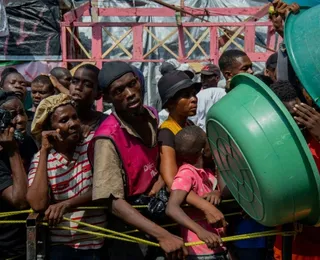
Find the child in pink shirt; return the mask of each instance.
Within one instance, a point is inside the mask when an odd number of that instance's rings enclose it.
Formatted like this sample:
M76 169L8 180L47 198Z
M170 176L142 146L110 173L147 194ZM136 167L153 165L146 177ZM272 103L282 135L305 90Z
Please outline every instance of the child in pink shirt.
M211 171L207 169L203 169L202 153L206 144L206 138L202 129L196 126L190 126L182 129L175 137L175 147L177 160L183 163L179 169L177 174L174 179L171 189L170 199L167 206L166 213L174 220L181 225L182 236L185 242L191 242L204 241L205 244L196 246L188 247L188 255L187 259L202 260L223 260L228 259L226 249L222 246L222 242L219 234L218 229L214 228L205 220L204 215L200 210L193 208L186 208L184 211L181 207L190 191L194 192L201 197L205 197L216 204L220 203L220 196L218 191L215 191L217 184L217 180Z

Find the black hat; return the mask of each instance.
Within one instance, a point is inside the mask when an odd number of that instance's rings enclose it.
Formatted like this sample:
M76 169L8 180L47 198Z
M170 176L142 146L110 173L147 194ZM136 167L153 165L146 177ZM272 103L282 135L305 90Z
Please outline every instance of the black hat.
M277 51L276 53L274 53L271 55L269 57L266 62L266 68L276 69L277 65L278 55Z
M130 65L125 62L121 61L112 61L104 64L98 75L99 87L104 91L116 80L128 73L134 73L133 69Z
M202 68L201 73L201 74L206 75L213 75L220 76L221 74L219 67L215 65L210 63L211 64L208 64Z
M162 102L162 108L167 103L169 99L173 97L177 92L183 89L186 89L192 86L196 89L197 93L201 90L202 84L197 82L193 82L187 74L181 71L175 70L176 71L171 71L167 73L163 76L160 79L158 83L158 91L160 95Z

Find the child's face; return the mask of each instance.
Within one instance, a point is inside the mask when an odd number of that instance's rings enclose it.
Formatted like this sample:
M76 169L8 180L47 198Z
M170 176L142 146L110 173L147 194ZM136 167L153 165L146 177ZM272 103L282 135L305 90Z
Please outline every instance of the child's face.
M79 68L75 73L71 82L71 84L69 88L71 97L77 104L78 105L82 105L85 107L90 107L93 105L94 101L100 97L99 95L97 77L93 71L83 68Z

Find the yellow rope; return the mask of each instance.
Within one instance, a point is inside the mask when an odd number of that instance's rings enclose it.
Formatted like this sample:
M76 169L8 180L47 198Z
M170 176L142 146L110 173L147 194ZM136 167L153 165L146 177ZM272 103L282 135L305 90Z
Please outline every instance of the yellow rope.
M107 207L105 206L89 206L87 207L78 207L75 209L84 210L88 210L103 209L107 209ZM138 209L144 208L148 208L148 205L134 205L131 207ZM236 200L234 199L230 199L228 200L222 200L221 203L228 203L233 202ZM190 207L190 205L186 204L184 205L182 206L184 207Z
M112 235L107 235L102 233L85 230L72 228L64 226L56 227L56 228L66 230L93 235L99 237L111 238L114 239L129 242L135 243L139 243L146 244L152 246L158 246L159 248L159 244L145 240L133 237L131 237L135 239L133 240L129 239ZM43 222L39 224L46 226L50 226L46 223ZM140 240L140 242L137 241ZM116 231L115 233L117 233Z
M177 223L173 223L171 224L161 225L161 227L165 228L180 225ZM122 232L125 234L129 234L139 232L141 231L137 229L134 230L133 230ZM239 212L235 212L237 213L233 213L225 214L224 217L228 217L236 215L241 215L241 213ZM201 218L203 219L199 219L193 220L196 222L203 220L205 220L205 218Z
M270 230L272 231L268 231L253 233L238 235L234 236L224 237L221 238L222 242L229 242L243 240L257 238L269 236L274 236L278 235L287 236L292 236L296 234L298 232L294 231L283 232L275 230ZM197 242L184 243L186 247L191 246L195 246L205 244L205 242L201 241L199 241Z
M25 224L26 222L26 220L0 220L0 224ZM162 225L161 227L165 228L168 227L180 225L177 223L173 223L171 224ZM123 232L123 234L127 234L139 232L139 230L137 229L135 230L134 230ZM234 213L226 214L225 217L234 216L232 215L237 215L241 214L240 212L238 213ZM206 220L204 219L200 219L198 220L193 220L195 221Z
M12 260L16 259L25 255L26 254L22 254L9 258L4 259L6 260Z
M63 219L67 221L73 222L74 223L78 223L76 224L92 228L93 229L102 231L106 233L110 233L110 234L131 240L135 240L137 242L143 243L148 245L152 245L155 243L146 240L134 237L118 232L108 229L93 225L79 221L77 221L67 218L64 217Z
M95 210L108 209L108 207L104 206L90 206L86 207L78 207L75 209L80 210Z
M25 224L26 222L26 220L0 220L0 224ZM160 227L169 227L178 225L178 223L173 223L171 224L163 225ZM140 231L136 229L137 230L133 230L124 232L122 233L126 234L138 232ZM240 213L229 213L231 214L226 214L225 217L236 215L242 214ZM195 220L195 221L199 221L200 219L199 218L199 220ZM203 220L205 219L202 219L201 220Z
M145 244L151 246L155 246L159 247L160 245L156 243L139 238L127 235L122 233L107 229L95 226L85 223L78 221L74 221L67 218L63 218L65 220L73 222L89 227L100 230L104 232L110 233L113 235L109 235L97 232L87 230L72 228L64 226L56 227L60 229L66 230L93 235L97 237L101 237L114 239L128 242ZM280 235L283 236L292 236L296 235L299 231L286 231L286 232L274 230L259 232L232 236L226 237L221 238L223 242L227 242L243 240L263 237ZM195 242L185 243L185 247L191 246L195 246L204 244L203 240ZM26 223L26 221L0 221L0 224L9 223L15 224L20 223ZM41 222L40 224L43 225L48 226L48 223ZM171 225L173 224L168 224Z
M0 224L25 224L26 222L26 220L0 220Z
M293 231L285 232L275 230L271 230L271 231L260 232L247 234L239 235L228 237L222 238L222 242L227 242L241 240L255 238L267 236L284 235L289 236L293 235L297 233L297 231ZM69 221L76 223L80 225L82 225L105 232L118 236L117 239L122 240L123 238L131 240L148 245L151 245L156 246L155 243L146 240L131 236L118 232L100 227L95 226L90 224L84 223L80 221L76 221L66 218L63 219ZM200 241L196 242L188 243L184 244L187 246L192 246L204 244L204 242ZM158 243L157 246L159 246Z
M110 231L114 234L119 236L109 235L107 235L102 233L84 230L66 227L57 227L60 229L70 230L82 233L85 233L102 237L111 238L124 241L131 242L140 243L152 246L157 246L157 247L161 246L157 243L156 243L135 237L130 236L122 237L124 234L115 231L109 230L107 231ZM223 242L239 241L240 240L250 239L262 237L279 235L286 236L291 236L295 235L298 231L290 231L284 232L275 230L271 230L269 231L259 232L232 236L221 238ZM199 241L195 242L185 243L185 247L194 246L205 244L206 243L202 241ZM43 223L44 225L48 225L47 223ZM98 229L104 229L102 228L98 227L100 228Z
M22 214L31 213L35 212L31 209L27 209L29 210L14 211L8 212L0 212L0 218L5 217L17 215ZM94 210L103 209L107 209L107 207L105 206L89 206L85 207L78 207L74 209L83 210ZM133 205L133 208L139 209L148 207L148 205ZM228 199L230 200L224 200L220 202L222 203L228 203L236 201L233 199ZM190 205L186 204L182 206L185 207L190 207Z
M140 230L134 230L121 233L108 229L97 226L92 225L84 222L72 220L64 217L63 219L70 222L76 223L80 225L84 226L107 233L109 233L112 235L107 235L102 233L85 230L81 229L77 229L63 226L58 228L60 229L69 230L92 235L99 237L102 237L115 239L129 242L147 244L145 245L155 246L159 247L159 244L136 237L130 236L126 234L131 233L137 232ZM282 235L283 236L291 236L295 235L299 231L292 231L284 232L273 230L270 231L260 232L233 236L221 238L223 242L237 241L240 240L256 238L268 236ZM33 211L31 208L30 210L26 210L0 213L0 217L5 217L28 213L32 213ZM27 220L1 220L0 224L25 224ZM78 207L77 209L89 210L90 209L106 209L106 207ZM188 243L184 244L187 246L194 246L203 244L205 243L201 241L196 242ZM163 225L163 227L168 227L177 225L177 223ZM147 207L147 205L136 205L135 208L143 208ZM233 213L229 214L226 214L225 217L234 215L238 215L240 213ZM232 202L235 200L226 200L222 202L225 203ZM40 224L48 226L48 223L42 223Z
M27 210L16 211L6 212L1 212L0 214L0 218L5 217L17 215L22 214L31 213L34 211L31 209Z

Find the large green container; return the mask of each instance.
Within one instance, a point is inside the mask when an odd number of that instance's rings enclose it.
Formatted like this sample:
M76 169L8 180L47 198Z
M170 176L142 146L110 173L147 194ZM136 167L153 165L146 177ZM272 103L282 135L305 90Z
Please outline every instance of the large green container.
M297 76L302 84L316 104L320 107L320 50L319 46L320 42L320 5L318 5L309 9L302 8L298 14L289 14L285 24L285 42L290 61Z
M272 91L262 82L257 78L248 74L239 74L232 79L230 87L235 88L218 102L212 106L207 115L207 133L211 149L220 173L235 198L248 215L265 226L275 226L300 220L304 223L312 225L319 223L320 207L319 193L320 189L320 176L310 151L300 130L288 111Z

